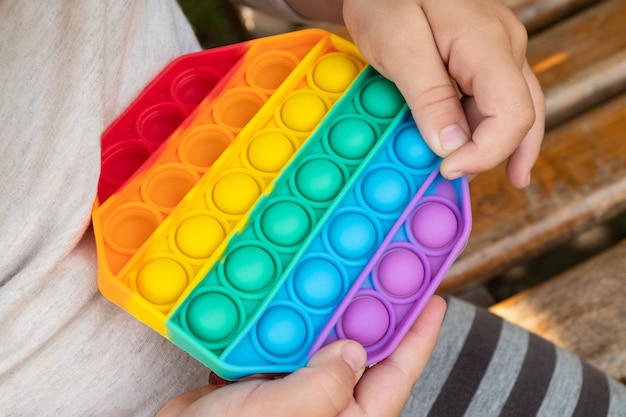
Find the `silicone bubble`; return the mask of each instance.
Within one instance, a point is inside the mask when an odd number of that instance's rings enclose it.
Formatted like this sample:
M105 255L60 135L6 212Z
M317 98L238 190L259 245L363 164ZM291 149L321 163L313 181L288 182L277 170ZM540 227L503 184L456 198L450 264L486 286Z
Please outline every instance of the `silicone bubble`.
M301 262L293 274L291 291L295 299L300 301L304 306L316 310L324 310L333 308L339 301L347 285L347 279L345 273L341 268L328 258L318 253L318 257L312 257Z
M187 163L191 165L198 170L204 171L212 165L225 150L233 140L233 136L228 130L215 126L211 126L195 130L183 139L178 152L182 162Z
M405 103L403 98L393 83L381 77L377 77L373 81L366 85L361 93L360 99L360 103L364 111L377 118L384 119L388 119L396 116L401 110Z
M410 168L417 169L432 169L433 165L438 161L438 156L431 150L423 139L416 126L412 122L409 126L399 131L397 135L393 138L393 149L395 156L401 163Z
M261 192L261 188L255 179L246 173L237 171L226 174L217 180L209 200L220 210L227 214L236 215L240 215L246 212L256 200L259 196Z
M348 117L337 121L331 128L328 135L328 140L331 150L340 157L352 160L361 160L373 147L377 139L377 134L373 127L363 119L354 117Z
M240 300L221 289L207 289L193 296L186 306L184 313L184 322L192 333L201 340L220 347L224 346L236 333L240 327L244 319L244 311Z
M289 96L284 103L280 111L279 122L289 129L298 132L308 132L313 130L327 112L328 107L326 101L319 96L313 93L304 91L299 91Z
M339 93L346 90L359 73L359 69L354 62L348 55L341 53L332 53L324 56L320 60L314 67L312 76L314 84L322 90L331 93Z
M280 171L295 152L295 147L293 143L285 134L275 130L263 131L253 138L248 148L247 155L250 165L259 171L267 173L274 173Z
M293 201L278 201L268 206L261 215L260 221L258 222L263 235L271 242L276 245L284 247L290 247L303 241L311 229L312 223L311 214L300 205Z
M170 95L176 100L183 104L194 107L198 105L209 93L213 89L220 79L219 74L210 68L205 68L199 67L189 69L180 73L175 79L170 88Z
M459 227L459 225L456 214L450 206L442 202L436 201L429 201L418 207L414 213L410 223L412 235L419 244L426 249L435 251L445 249L455 240Z
M336 216L331 220L327 230L327 234L326 238L331 248L340 256L348 260L363 262L372 254L378 243L378 231L376 225L365 215L358 212L347 211Z
M118 207L105 222L104 227L104 239L108 246L115 251L126 254L133 254L147 239L156 229L162 220L161 214L157 211L145 204L139 203L128 203Z
M186 288L190 274L189 269L173 258L167 257L161 257L148 260L142 265L137 273L136 283L137 290L142 297L151 303L159 305L168 305L174 303Z
M144 138L157 146L161 144L183 122L187 115L187 110L177 104L171 103L160 103L147 108L138 118L135 126L138 136Z
M374 281L383 292L396 299L406 299L407 302L413 300L415 295L419 295L419 291L422 287L430 272L428 265L418 254L409 248L405 247L395 247L385 253L379 261L377 267L373 270Z
M306 316L291 305L278 304L271 307L261 316L256 328L256 338L259 344L262 349L260 353L264 351L271 356L275 358L287 358L300 355L308 340L310 340L312 334L311 325Z
M362 292L353 299L346 309L339 323L338 332L345 338L353 340L367 347L382 341L387 334L392 330L392 310L373 292Z
M216 104L213 112L215 119L220 123L236 130L243 128L259 110L267 99L266 96L250 88L241 88L228 91L224 95Z
M246 72L246 79L249 84L265 90L272 91L279 87L296 66L299 60L292 54L285 51L271 51L259 56Z
M382 167L372 168L365 176L361 183L361 195L367 206L380 213L393 213L405 207L411 197L410 188L408 181L396 168L382 166Z
M153 204L162 211L167 212L174 208L196 183L199 178L198 174L185 166L186 165L172 163L162 165L153 172L144 182L141 187L141 194L144 200Z
M152 152L151 148L145 142L135 139L129 139L117 143L112 146L103 152L101 166L101 175L103 179L109 181L114 184L119 185L125 181L142 165Z
M182 220L175 231L175 244L182 254L195 259L202 259L207 258L212 255L215 250L225 237L226 233L223 225L211 215L207 213L198 213L189 216Z
M333 199L341 190L345 182L344 174L341 168L331 160L324 158L310 159L303 163L297 171L295 175L294 182L296 189L300 192L303 197L314 202L327 202Z
M255 294L265 291L274 281L278 272L277 262L271 254L261 247L250 245L243 245L231 251L227 256L224 262L223 271L226 280L234 288L244 293Z

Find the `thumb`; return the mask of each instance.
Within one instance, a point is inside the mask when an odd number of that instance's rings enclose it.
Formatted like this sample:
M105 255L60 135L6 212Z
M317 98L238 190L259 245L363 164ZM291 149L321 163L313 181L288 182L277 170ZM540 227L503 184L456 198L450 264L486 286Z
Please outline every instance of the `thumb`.
M224 415L291 417L305 412L309 417L334 417L346 408L353 399L354 388L365 370L366 351L354 341L341 340L333 343L319 350L310 360L307 366L281 379L271 380L252 379L225 386L220 388L210 385L175 398L162 409L158 417L180 416Z
M335 416L345 409L353 399L354 388L364 372L366 359L366 353L362 346L355 342L343 340L328 345L318 351L310 360L306 368L302 368L280 380L273 381L272 390L276 390L277 398L284 398L280 411L272 414L276 416L285 416L300 415L305 409L310 417L326 417Z
M345 19L351 34L365 57L379 72L395 83L411 110L422 136L431 149L439 156L446 157L470 140L470 129L455 84L451 79L426 15L417 2L412 1L396 2L392 10L382 2L372 2L371 7L387 7L380 11L380 15L386 16L388 21L393 20L394 23L381 33L370 34L373 23L369 22L370 26L353 22L348 14ZM348 8L344 13L360 14ZM350 6L352 2L347 2L345 7ZM388 16L393 12L393 18Z
M399 63L387 69L388 76L395 83L405 99L410 109L424 140L435 153L441 157L446 157L450 154L471 140L470 128L462 106L459 93L447 70L446 66L441 57L435 41L426 22L421 26L416 26L416 39L421 39L420 44L412 46L413 51L398 57Z

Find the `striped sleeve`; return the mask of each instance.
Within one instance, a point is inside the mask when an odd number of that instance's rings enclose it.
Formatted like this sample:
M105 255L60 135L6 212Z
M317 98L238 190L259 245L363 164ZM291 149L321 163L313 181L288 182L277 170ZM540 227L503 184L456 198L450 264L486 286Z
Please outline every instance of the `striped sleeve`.
M439 342L424 373L416 385L401 416L460 417L520 416L605 417L626 416L626 387L575 356L540 337L503 320L487 311L451 297L447 297L448 308L440 334Z

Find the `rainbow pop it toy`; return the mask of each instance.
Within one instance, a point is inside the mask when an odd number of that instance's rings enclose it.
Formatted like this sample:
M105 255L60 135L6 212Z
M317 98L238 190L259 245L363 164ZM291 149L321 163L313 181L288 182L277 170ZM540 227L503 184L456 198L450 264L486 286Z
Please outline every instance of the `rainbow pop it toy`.
M318 348L339 338L352 338L366 347L369 365L388 357L415 320L468 239L471 220L467 179L448 181L439 174L440 161L423 140L399 91L366 63L351 42L322 30L311 29L255 40L184 56L171 63L103 134L102 172L93 217L98 253L100 290L106 297L204 363L224 379L236 379L258 373L284 373L302 367Z

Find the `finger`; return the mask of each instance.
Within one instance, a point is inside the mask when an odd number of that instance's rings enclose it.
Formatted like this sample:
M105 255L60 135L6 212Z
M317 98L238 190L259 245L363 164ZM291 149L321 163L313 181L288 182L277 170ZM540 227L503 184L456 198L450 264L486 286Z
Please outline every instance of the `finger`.
M243 415L271 415L275 417L289 417L302 414L304 409L309 417L334 417L347 407L353 399L354 387L365 370L366 353L360 345L352 341L342 340L331 344L319 350L310 360L306 367L298 370L282 379L265 382L247 396Z
M526 61L523 68L523 73L529 87L535 109L536 116L535 122L522 142L509 159L507 167L507 174L511 184L519 188L527 186L530 182L530 176L531 170L538 157L544 135L545 127L545 99L539 82Z
M418 27L419 31L412 39L414 43L420 44L413 46L414 51L409 50L398 57L398 61L388 71L390 79L394 81L406 100L422 136L431 149L439 156L444 157L462 146L470 140L470 130L460 101L458 92L450 78L445 64L442 60L426 21L423 26ZM420 39L418 43L414 41Z
M441 172L447 179L453 179L465 174L477 174L491 169L507 159L518 147L536 121L535 105L526 78L518 67L511 54L504 49L499 52L481 56L478 63L472 58L465 68L472 68L472 76L459 76L463 81L459 83L462 90L473 97L476 112L483 116L473 132L472 140L447 157L441 165Z
M530 172L539 154L544 135L545 125L545 102L542 89L535 75L530 68L527 62L524 62L522 73L527 83L535 111L535 121L533 125L521 142L517 149L514 150L508 161L507 168L507 175L512 185L518 188L522 188L528 185L530 181ZM474 130L486 118L478 111L475 99L471 96L467 96L462 99L463 107L469 123L470 129Z
M456 88L450 78L435 41L428 21L422 10L415 1L397 1L392 9L383 8L378 15L394 21L392 25L384 25L388 30L383 33L371 33L367 24L351 21L350 2L344 2L344 16L349 31L367 60L380 72L395 83L411 110L417 124L424 139L434 152L443 157L461 146L469 140L469 130ZM369 2L370 7L381 7L379 1ZM380 22L367 22L373 27L381 27Z
M157 413L156 417L176 417L180 415L195 402L204 396L222 387L218 385L207 385L198 388L195 390L177 396L172 399Z
M527 62L524 62L523 74L527 81L532 98L536 116L534 124L518 147L509 158L507 166L507 175L512 185L518 188L522 188L526 186L530 183L530 173L536 161L540 151L545 129L545 102L543 93L540 85L535 75L530 68ZM478 112L474 98L470 96L466 96L462 100L464 110L471 130L474 130L482 121L485 117ZM475 174L467 177L475 177Z
M386 359L367 370L356 388L355 397L360 408L370 417L383 417L399 415L404 405L408 399L415 383L423 372L437 341L446 306L445 302L441 297L434 295L395 351Z

